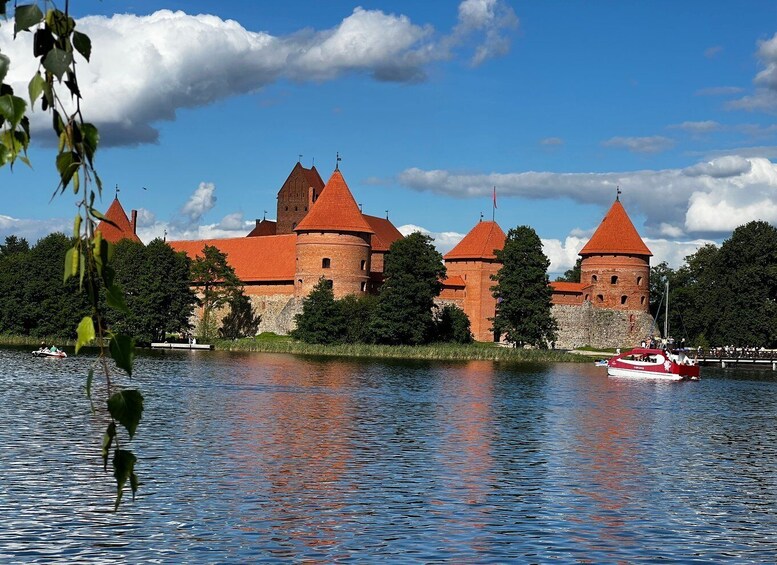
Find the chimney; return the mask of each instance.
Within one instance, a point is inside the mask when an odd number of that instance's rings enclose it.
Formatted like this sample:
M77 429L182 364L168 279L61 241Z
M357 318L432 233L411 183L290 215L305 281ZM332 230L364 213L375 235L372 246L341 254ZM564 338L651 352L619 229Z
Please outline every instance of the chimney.
M259 227L262 221L263 220L257 219L255 221L257 229Z
M132 233L136 235L137 219L137 210L131 210L131 225Z

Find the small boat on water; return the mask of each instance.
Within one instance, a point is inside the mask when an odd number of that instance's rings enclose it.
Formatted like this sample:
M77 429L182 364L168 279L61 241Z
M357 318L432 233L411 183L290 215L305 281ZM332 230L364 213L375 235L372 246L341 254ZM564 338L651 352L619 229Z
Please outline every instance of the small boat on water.
M66 358L67 354L61 350L52 351L46 348L42 348L32 352L32 355L36 357Z
M599 359L594 362L595 366L599 367L603 367L608 366L608 360L606 359Z
M684 351L671 352L660 349L635 348L612 357L608 363L608 375L616 377L645 378L675 381L692 380L700 380L700 369L698 364L687 356Z

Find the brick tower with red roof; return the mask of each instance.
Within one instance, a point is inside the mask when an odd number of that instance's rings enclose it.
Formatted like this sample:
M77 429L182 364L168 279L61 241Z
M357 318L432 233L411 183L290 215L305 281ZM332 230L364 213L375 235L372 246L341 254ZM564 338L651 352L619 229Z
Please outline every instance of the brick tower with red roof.
M96 230L101 232L104 239L112 243L116 243L123 239L128 239L140 243L142 242L136 234L137 214L136 210L131 210L132 220L128 219L127 215L119 201L117 193L114 200L104 215L111 222L101 221L98 225Z
M317 200L324 188L324 183L315 167L306 170L298 161L279 191L277 197L277 212L275 230L274 234L286 234L293 233L295 228L307 214ZM270 233L263 233L260 235L270 235Z
M297 235L296 245L295 296L305 297L322 277L329 281L337 298L350 294L366 294L369 290L370 273L371 239L376 232L364 217L350 191L339 169L336 169L307 214L294 229Z
M590 240L581 250L581 283L584 301L589 300L595 308L649 312L649 280L651 252L644 243L618 198L614 202Z
M493 341L495 337L491 329L492 325L490 318L494 318L496 302L490 289L495 284L491 277L501 268L501 263L496 260L495 250L504 248L506 236L500 226L494 221L480 221L453 249L444 256L447 275L441 295L441 299L457 303L463 309L470 319L471 331L476 341Z

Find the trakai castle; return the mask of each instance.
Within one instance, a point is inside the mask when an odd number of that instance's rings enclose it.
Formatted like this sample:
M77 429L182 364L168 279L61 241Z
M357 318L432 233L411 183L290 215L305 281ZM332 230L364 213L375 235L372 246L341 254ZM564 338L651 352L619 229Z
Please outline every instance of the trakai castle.
M351 294L376 293L383 281L384 260L392 243L403 236L388 219L362 214L340 170L336 169L325 184L315 167L306 170L298 161L278 192L276 221L257 220L255 228L244 237L236 238L169 242L173 249L187 253L192 258L201 253L205 245L215 246L227 256L261 320L260 330L286 334L293 328L294 316L302 309L302 300L322 277L329 280L336 298ZM557 348L571 348L580 346L613 347L635 344L653 331L653 321L649 314L649 263L651 254L617 198L592 237L580 252L582 258L581 283L552 282L553 314L559 324ZM472 334L478 342L496 340L489 319L495 315L496 302L489 289L494 283L490 278L500 267L493 250L503 248L506 236L497 222L481 221L444 257L447 272L439 302L457 304L470 317ZM128 219L117 197L105 214L116 226L101 222L98 228L109 241L131 238L136 240L136 212Z

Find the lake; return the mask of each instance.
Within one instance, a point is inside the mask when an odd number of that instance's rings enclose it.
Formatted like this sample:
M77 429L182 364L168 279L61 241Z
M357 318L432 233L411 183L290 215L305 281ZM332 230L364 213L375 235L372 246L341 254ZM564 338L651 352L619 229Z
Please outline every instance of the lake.
M514 365L480 361L462 363L369 361L221 352L140 352L133 381L146 397L146 412L130 448L139 456L140 491L134 502L128 492L118 513L112 513L115 485L111 472L104 473L98 446L106 423L104 412L93 415L82 390L93 355L62 360L33 358L26 349L0 348L0 561L259 562L283 561L502 562L588 561L774 562L777 551L777 378L771 373L703 369L701 383L663 383L612 379L591 364ZM95 394L100 399L102 380L96 377Z

